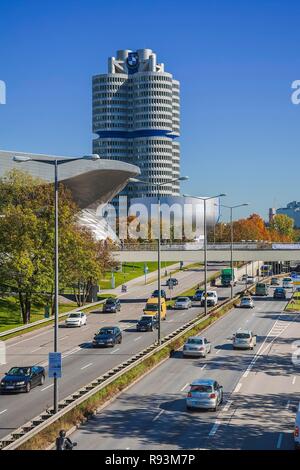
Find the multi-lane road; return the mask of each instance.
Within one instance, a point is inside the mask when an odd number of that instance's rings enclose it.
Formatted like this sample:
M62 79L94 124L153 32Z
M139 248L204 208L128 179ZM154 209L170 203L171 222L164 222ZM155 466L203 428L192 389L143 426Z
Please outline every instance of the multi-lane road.
M121 312L117 314L102 314L100 310L88 315L87 326L76 329L67 329L61 322L59 332L59 348L62 353L63 361L63 377L59 381L59 395L62 399L138 352L155 341L157 331L146 333L138 333L135 329L136 320L141 316L145 302L156 287L155 281L149 284L132 287L128 293L122 297L122 305ZM29 394L0 395L0 437L3 437L34 417L53 404L53 381L47 378L43 386L34 388ZM12 366L42 365L47 368L48 354L52 349L53 339L53 327L46 327L40 330L6 341L7 355L7 364L0 367L1 376ZM118 325L123 331L123 343L111 349L92 349L91 344L94 334L100 327ZM198 303L187 311L170 311L166 321L162 322L162 336L168 334L189 320L195 317L202 310ZM203 280L203 271L199 268L176 273L179 284L173 291L174 296ZM224 298L229 294L229 289L218 288L219 297ZM218 271L221 266L213 265L209 268L211 273ZM236 289L242 289L240 284ZM246 270L242 269L240 275Z
M183 359L180 351L133 386L72 435L72 439L78 443L78 449L150 449L154 450L173 449L293 449L293 433L295 409L299 401L300 367L292 362L293 342L300 337L300 320L298 315L283 312L286 301L269 298L255 298L255 308L251 310L235 309L208 328L205 333L212 343L212 352L204 359L193 358ZM224 387L224 402L217 411L186 411L185 398L191 382L197 378L214 378ZM233 333L239 328L250 329L257 334L257 347L252 351L233 350L231 340Z

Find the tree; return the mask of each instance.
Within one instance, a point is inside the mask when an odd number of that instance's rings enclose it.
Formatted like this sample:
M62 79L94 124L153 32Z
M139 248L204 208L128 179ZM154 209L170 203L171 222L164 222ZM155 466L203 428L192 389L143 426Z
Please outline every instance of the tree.
M274 234L274 232L287 239L287 241L292 241L295 235L294 230L294 220L288 216L284 214L276 214L273 218L270 224L270 232Z
M32 301L44 299L46 295L52 305L54 286L54 194L52 185L46 183L39 179L31 177L27 172L13 170L0 180L0 275L1 285L17 294L19 300L23 323L30 323ZM104 251L88 230L79 227L77 221L78 208L71 198L71 194L63 185L59 185L59 272L60 287L66 287L71 280L79 286L83 286L85 299L90 291L92 283L98 280L101 272L113 262L110 255L110 246Z

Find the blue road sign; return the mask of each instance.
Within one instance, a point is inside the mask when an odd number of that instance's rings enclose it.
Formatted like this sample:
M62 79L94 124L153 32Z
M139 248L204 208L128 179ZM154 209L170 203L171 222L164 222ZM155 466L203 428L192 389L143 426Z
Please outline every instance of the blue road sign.
M49 360L48 374L49 378L61 378L62 374L62 360L61 353L54 352L50 352L48 362Z

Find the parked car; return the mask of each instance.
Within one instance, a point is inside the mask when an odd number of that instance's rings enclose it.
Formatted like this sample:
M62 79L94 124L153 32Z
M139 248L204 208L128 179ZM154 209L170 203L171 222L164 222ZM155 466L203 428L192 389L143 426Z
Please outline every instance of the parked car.
M189 297L178 297L175 302L174 307L176 309L188 309L192 306L192 302Z
M119 299L113 298L108 298L105 303L103 307L103 312L108 313L116 313L121 310L121 304Z
M18 392L25 392L29 393L32 388L38 385L43 385L45 380L45 368L38 366L24 366L20 367L12 367L5 375L2 379L0 383L0 387L1 393Z
M186 402L186 406L187 410L197 409L211 409L216 412L218 406L222 403L223 399L223 388L216 380L212 379L199 379L192 382L190 389L187 395Z
M217 305L218 301L218 296L216 291L207 291L207 295L206 299L207 303L207 306L213 306ZM204 305L205 299L205 292L202 298L201 305Z
M159 294L159 290L157 289L158 290L154 290L152 294L152 297L157 298L158 298ZM162 289L161 290L161 297L165 299L167 299L166 291Z
M152 315L143 315L138 321L136 327L138 332L139 331L152 331L155 329L153 328L158 328L158 319L156 315L150 316Z
M122 340L122 334L121 330L117 327L102 327L95 335L93 341L93 347L112 347L116 345L117 344L121 344Z
M171 286L177 286L178 284L178 280L175 278L169 278L166 282L166 286L170 287Z
M286 292L285 288L281 287L278 287L274 289L273 296L274 299L286 299Z
M202 298L204 294L204 290L203 289L199 289L197 290L196 291L193 297L194 302L195 301L202 301Z
M190 337L185 343L183 347L183 356L186 357L192 356L201 357L206 357L207 354L211 352L211 343L207 340L208 339L203 337L199 337L195 336L197 337Z
M82 312L76 312L74 313L70 313L65 321L65 325L68 327L80 327L87 324L87 315Z
M254 308L254 304L253 299L249 296L244 296L246 297L242 297L240 301L240 308Z
M271 286L279 286L280 284L280 282L278 278L276 277L272 277L271 280Z
M252 331L248 330L238 330L233 336L233 349L249 349L253 350L253 349L256 345L256 335L253 334Z
M294 442L295 450L299 450L300 448L300 402L296 413L295 421L294 436Z

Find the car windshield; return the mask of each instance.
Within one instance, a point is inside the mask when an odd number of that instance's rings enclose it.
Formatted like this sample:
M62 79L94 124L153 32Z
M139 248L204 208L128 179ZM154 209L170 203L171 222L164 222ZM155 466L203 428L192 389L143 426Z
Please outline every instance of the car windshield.
M187 342L189 344L195 344L202 345L203 343L202 339L198 338L189 338Z
M293 280L290 278L285 278L284 277L283 282L290 282Z
M211 393L212 391L212 386L208 385L191 385L191 387L190 391L193 392L207 393Z
M188 298L184 297L178 297L177 300L177 302L185 302L189 300Z
M235 337L239 339L246 339L250 338L250 334L248 333L236 333Z
M79 313L74 313L70 314L68 318L80 318L81 314Z
M212 297L216 294L213 292L208 292L207 295L207 297Z
M158 311L158 304L150 304L150 303L148 304L147 302L146 306L146 310L149 311Z
M243 298L242 297L241 302L246 303L250 302L250 299L248 298Z
M152 320L152 316L144 316L146 317L142 317L140 320L140 322L150 323Z
M197 290L195 294L198 295L202 295L204 291L202 290Z
M114 334L114 330L109 328L104 328L100 330L98 334L101 335L110 335Z
M9 370L8 375L17 376L29 376L30 374L30 368L28 367L18 368L20 367L14 367Z
M108 300L107 298L106 304L114 304L116 302L115 299L111 298L109 298Z

